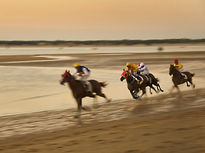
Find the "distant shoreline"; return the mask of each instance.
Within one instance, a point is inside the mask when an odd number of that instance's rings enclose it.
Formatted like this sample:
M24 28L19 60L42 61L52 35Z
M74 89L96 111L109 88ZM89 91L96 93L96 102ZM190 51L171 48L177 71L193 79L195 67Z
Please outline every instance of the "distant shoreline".
M149 46L156 45L160 46L173 45L205 45L205 39L151 39L149 40L97 40L77 41L66 41L62 40L50 41L41 40L37 41L25 41L21 40L15 41L0 41L0 47L76 47L95 46L97 47L102 46Z

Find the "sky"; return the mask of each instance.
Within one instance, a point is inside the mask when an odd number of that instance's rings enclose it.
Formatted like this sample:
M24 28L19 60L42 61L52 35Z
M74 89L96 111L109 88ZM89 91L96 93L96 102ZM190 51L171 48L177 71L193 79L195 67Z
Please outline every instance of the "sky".
M205 38L205 0L0 0L0 40L103 40L136 39L158 39L181 38L190 38L194 39L201 38Z

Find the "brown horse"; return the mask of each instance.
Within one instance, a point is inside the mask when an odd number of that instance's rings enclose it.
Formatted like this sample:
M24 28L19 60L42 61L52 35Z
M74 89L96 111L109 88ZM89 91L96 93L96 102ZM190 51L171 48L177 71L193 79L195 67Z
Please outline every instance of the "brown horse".
M103 82L99 82L95 80L89 80L92 86L92 92L90 92L86 91L84 86L81 80L76 80L74 76L68 71L66 70L64 74L62 74L62 81L61 79L60 84L64 85L65 82L67 82L69 86L72 91L72 93L74 97L75 98L78 105L78 112L81 112L81 109L85 109L86 108L82 107L82 98L86 97L90 97L95 98L96 96L97 95L105 98L107 101L107 102L111 101L102 93L102 91L101 87L105 87L107 85Z
M190 86L189 83L191 84L194 89L195 87L195 86L192 81L192 77L194 76L194 73L186 72L180 72L173 66L175 65L170 64L169 73L169 75L173 75L172 79L175 89L176 87L179 91L178 85L182 84L186 82L188 88ZM186 75L187 78L186 78L180 73L184 73L182 74Z

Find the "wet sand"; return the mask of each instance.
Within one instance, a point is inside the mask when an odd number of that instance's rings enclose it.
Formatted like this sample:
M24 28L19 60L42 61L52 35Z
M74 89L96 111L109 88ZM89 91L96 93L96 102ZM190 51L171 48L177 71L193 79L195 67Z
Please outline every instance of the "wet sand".
M116 101L109 103L100 103L97 108L89 107L90 111L84 111L80 119L72 118L75 114L75 109L69 109L58 111L47 111L36 113L0 117L0 151L4 153L15 152L40 152L44 153L49 152L72 152L76 153L81 152L89 153L94 152L104 153L111 152L121 153L152 152L161 152L165 153L172 152L186 153L205 152L205 111L205 88L204 80L205 72L205 67L204 62L205 56L205 52L194 52L190 53L175 53L139 54L135 53L105 54L67 54L62 56L72 57L75 59L58 61L50 61L18 63L0 63L0 65L9 66L29 66L52 67L71 67L73 63L77 61L92 68L110 70L122 69L127 61L135 63L140 61L144 61L149 65L150 69L154 71L156 75L161 74L167 75L169 65L175 57L180 58L186 69L195 73L197 82L195 90L183 86L181 95L175 92L171 94L167 92L153 97L146 97L138 101L134 100ZM7 60L5 56L1 56L2 61L19 61L16 57L12 57ZM28 61L34 59L36 56L26 56L18 56ZM170 88L172 84L167 84ZM184 91L185 87L189 91ZM39 60L46 60L44 58Z
M189 91L183 92L182 97L175 93L171 95L163 95L153 98L149 98L138 102L134 101L129 101L111 104L105 104L84 113L81 118L77 119L70 117L75 113L68 110L58 112L56 111L37 113L21 116L6 117L0 119L1 126L4 125L4 130L1 130L2 135L14 132L19 133L19 135L2 139L0 142L0 151L6 153L17 153L40 152L44 153L51 152L62 153L67 152L80 153L78 152L91 153L97 153L95 152L105 153L109 152L116 153L133 153L142 152L147 153L154 152L158 153L159 152L167 153L171 152L188 153L203 153L205 150L205 107L200 105L205 103L205 89L200 89L193 91ZM161 111L153 111L157 108L166 107L170 106L167 110L161 109ZM75 123L69 127L68 126L71 122Z

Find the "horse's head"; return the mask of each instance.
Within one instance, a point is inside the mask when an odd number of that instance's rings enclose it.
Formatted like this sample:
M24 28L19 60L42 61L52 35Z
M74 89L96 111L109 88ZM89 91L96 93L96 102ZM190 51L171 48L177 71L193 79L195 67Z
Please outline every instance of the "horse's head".
M170 64L169 73L169 75L172 75L174 71L176 68L175 69L174 65Z
M60 84L64 85L65 82L70 82L73 78L73 77L70 72L71 71L67 71L67 69L62 75L62 81L61 79Z
M127 72L124 68L123 70L123 74L122 72L120 80L123 81L125 78L126 80L129 74L128 71Z

